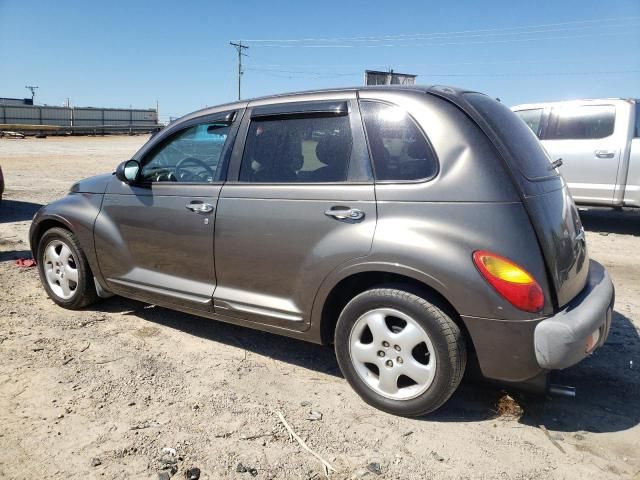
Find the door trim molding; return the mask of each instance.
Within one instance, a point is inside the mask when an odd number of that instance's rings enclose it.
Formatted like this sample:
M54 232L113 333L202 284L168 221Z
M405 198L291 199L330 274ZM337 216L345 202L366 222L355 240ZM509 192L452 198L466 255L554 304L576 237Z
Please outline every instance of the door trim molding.
M133 281L113 278L108 278L107 281L110 282L127 287L136 289L155 294L161 295L182 301L186 301L204 306L212 304L212 298L170 290Z
M247 313L267 317L279 320L283 320L293 322L303 322L304 318L301 314L296 314L292 312L285 312L243 303L214 299L214 311L221 314L233 316L239 316L242 318L247 318L247 316L242 314Z

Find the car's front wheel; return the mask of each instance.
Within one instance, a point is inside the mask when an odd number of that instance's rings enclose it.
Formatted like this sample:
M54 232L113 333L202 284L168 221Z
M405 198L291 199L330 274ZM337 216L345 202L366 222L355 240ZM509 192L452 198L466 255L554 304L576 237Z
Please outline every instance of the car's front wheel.
M98 299L92 274L85 255L73 233L62 228L51 228L44 233L38 244L37 263L41 281L49 297L60 306L70 309L78 309L95 302Z
M343 375L360 396L369 404L386 412L408 416L418 416L434 411L448 400L460 383L466 364L466 348L462 332L451 316L426 298L404 290L393 288L378 288L363 292L355 297L345 306L338 320L334 339L337 358Z

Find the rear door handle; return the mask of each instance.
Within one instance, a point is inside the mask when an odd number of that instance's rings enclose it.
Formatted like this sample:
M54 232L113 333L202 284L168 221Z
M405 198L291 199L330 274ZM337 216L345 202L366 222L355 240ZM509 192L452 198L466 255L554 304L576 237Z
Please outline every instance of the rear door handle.
M614 151L602 150L596 150L594 153L597 158L612 158L616 155Z
M357 221L362 219L365 217L365 213L360 209L344 207L332 207L331 209L324 211L325 215L332 217L339 220L346 220Z
M187 209L200 214L206 214L212 212L214 209L214 205L200 201L193 201L186 205Z

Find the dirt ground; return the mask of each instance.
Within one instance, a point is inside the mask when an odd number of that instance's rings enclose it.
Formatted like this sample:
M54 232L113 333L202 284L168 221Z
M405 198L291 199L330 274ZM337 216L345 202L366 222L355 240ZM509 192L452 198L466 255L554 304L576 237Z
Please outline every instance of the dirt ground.
M577 398L539 398L508 390L524 410L521 418L497 415L497 405L504 389L466 378L455 396L439 411L422 419L405 419L379 412L363 403L341 377L332 349L199 318L121 298L112 298L77 313L58 308L44 295L35 268L18 268L14 259L31 256L26 237L31 217L40 205L63 196L74 180L114 169L117 163L128 158L147 138L139 136L29 139L17 140L0 139L0 162L7 182L0 215L0 479L61 478L154 479L176 467L175 478L185 478L184 471L197 466L205 479L325 478L321 463L290 437L276 413L280 411L290 426L308 446L336 469L329 478L439 479L458 478L494 479L640 478L640 244L640 212L582 211L591 256L608 267L617 288L616 314L608 343L591 358L557 375L554 382L577 387Z

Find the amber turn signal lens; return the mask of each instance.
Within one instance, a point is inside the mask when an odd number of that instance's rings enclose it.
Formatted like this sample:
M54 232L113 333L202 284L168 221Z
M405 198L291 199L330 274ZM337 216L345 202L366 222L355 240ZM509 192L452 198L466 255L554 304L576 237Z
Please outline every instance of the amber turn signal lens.
M486 251L480 250L473 253L473 261L480 273L491 286L502 296L518 309L534 313L541 311L544 305L544 295L541 288L531 274L513 262L499 255Z

